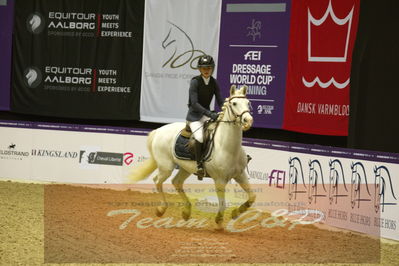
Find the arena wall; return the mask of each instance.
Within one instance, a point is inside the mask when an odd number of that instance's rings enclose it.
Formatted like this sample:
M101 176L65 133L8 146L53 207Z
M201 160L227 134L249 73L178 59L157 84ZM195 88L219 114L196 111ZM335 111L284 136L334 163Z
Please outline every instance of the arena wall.
M308 210L317 210L321 222L336 227L360 232L392 239L399 240L399 230L397 226L399 218L398 196L399 179L399 154L383 153L313 145L252 139L243 139L244 148L252 158L248 166L247 172L253 188L257 195L256 208L272 211L286 209L290 213L303 211L305 215L311 215ZM126 128L13 121L0 121L0 178L4 180L21 180L92 185L105 184L128 184L127 176L133 168L150 156L145 146L148 130ZM232 182L233 198L245 198L244 192L240 190L238 185ZM201 185L214 183L209 179L200 182L192 175L185 183ZM141 184L153 184L152 179L147 179Z

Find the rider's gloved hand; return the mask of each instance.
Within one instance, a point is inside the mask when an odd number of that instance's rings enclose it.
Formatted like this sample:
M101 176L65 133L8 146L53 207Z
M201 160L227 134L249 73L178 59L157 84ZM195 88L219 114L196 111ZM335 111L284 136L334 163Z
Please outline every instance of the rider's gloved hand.
M217 112L210 112L210 116L209 117L214 121L216 121L219 115Z

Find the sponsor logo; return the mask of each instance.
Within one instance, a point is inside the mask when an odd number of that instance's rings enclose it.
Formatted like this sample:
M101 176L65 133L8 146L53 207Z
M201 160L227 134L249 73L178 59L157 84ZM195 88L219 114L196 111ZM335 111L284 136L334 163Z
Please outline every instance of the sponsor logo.
M86 92L109 93L131 93L132 89L130 86L122 86L118 71L114 69L100 69L86 68L62 66L50 66L48 65L43 67L43 72L35 67L30 67L24 71L25 83L27 87L34 88L43 82L43 89L51 91Z
M123 153L104 152L100 151L88 150L81 150L79 154L79 163L84 166L97 165L107 165L116 166L129 165L133 162L134 154L129 152Z
M330 205L349 204L352 209L359 209L373 207L376 213L383 212L390 206L397 205L398 198L396 188L391 175L389 168L383 165L374 165L371 171L370 165L368 169L361 161L351 162L350 167L345 168L339 159L330 159L326 168L317 160L310 160L307 169L303 168L301 160L297 157L289 158L288 194L290 200L296 199L298 194L307 194L309 204L317 203L317 199L327 198ZM271 173L269 179L269 183L284 180L285 175L279 175L278 170L274 170L276 174ZM328 180L325 180L323 170L325 173L327 169L329 170ZM370 183L370 175L374 177L374 182Z
M318 19L312 15L310 6L308 9L308 21L307 44L308 62L321 62L325 63L347 62L351 28L354 10L354 5L346 17L340 18L337 17L332 6L331 0L328 5L328 6L323 16ZM349 76L346 80L338 81L332 76L328 81L327 79L321 80L319 76L314 77L312 81L302 76L302 82L305 87L311 88L317 86L322 88L326 88L332 85L338 89L345 89L349 84L350 80ZM317 34L328 32L336 36L343 36L340 38L336 38L334 44L325 45L325 38L317 37ZM334 26L323 26L324 22L329 18L333 21ZM336 47L336 49L333 53L325 47Z
M251 179L258 180L262 180L267 181L269 174L264 172L252 170L250 170L249 173L249 178Z
M244 54L244 60L260 61L261 59L261 53L263 52L259 51L248 51L248 52Z
M165 51L170 53L172 55L166 59L162 66L163 67L169 66L171 68L178 68L186 65L187 63L193 69L197 69L196 65L197 59L206 53L202 51L195 48L194 43L188 33L187 33L179 26L169 21L166 22L170 25L170 27L162 43L162 47Z
M374 186L375 190L374 201L375 212L377 213L381 210L383 213L385 210L385 206L394 205L398 204L396 203L397 199L394 187L392 183L392 179L388 167L381 165L383 166L375 166L373 170L375 178L375 182Z
M286 171L281 170L273 169L270 174L268 178L269 180L269 186L275 185L274 186L277 188L284 189L285 185L285 183Z
M129 152L125 152L127 153L124 153L124 160L123 160L126 165L130 165L133 161L134 157L134 154Z
M22 159L29 156L29 152L27 151L22 151L17 149L17 145L13 143L10 143L7 147L6 149L0 149L0 159L23 160Z
M322 197L326 197L326 193L327 191L325 185L323 174L323 169L319 160L311 160L309 163L309 173L308 180L309 178L308 195L308 199L309 203L313 203L311 202L317 203L317 198ZM323 191L319 191L319 186L320 182L322 185Z
M39 13L36 12L28 16L26 23L26 24L28 31L34 34L38 34L42 32L45 27L45 22L43 16Z
M93 69L89 68L64 67L45 66L44 71L46 75L44 81L45 83L52 84L52 83L57 84L63 84L84 85L92 85L92 77Z
M371 194L369 188L366 171L364 165L360 162L353 163L352 161L350 168L351 166L351 187L350 191L351 197L351 206L353 210L357 204L357 208L360 208L360 203L366 201L371 201ZM365 188L366 189L367 195L366 194L365 196L363 192Z
M272 105L259 105L258 104L257 109L258 114L262 114L271 115L274 109L274 106Z
M123 154L121 153L101 152L96 152L80 151L80 157L79 162L82 164L91 164L108 165L119 166L123 165Z
M73 13L53 12L49 12L48 17L50 21L48 27L49 29L82 30L94 30L96 27L95 19L96 21L96 15L93 13Z
M301 160L297 157L292 157L294 158L289 158L288 162L289 164L289 183L288 190L289 200L297 198L297 194L302 193L307 193L305 192L307 191L302 188L301 190L302 185L305 189L307 189L305 182L304 177L303 169ZM297 186L300 185L299 187Z
M346 185L345 175L344 174L344 170L341 161L337 159L334 159L329 161L329 168L330 166L329 177L330 182L329 189L329 198L330 204L337 204L338 202L338 198L344 197L348 197L348 189ZM341 190L342 186L344 189L344 191Z
M252 19L251 25L247 27L248 33L247 32L247 36L251 37L253 42L255 41L257 37L260 38L261 38L261 31L262 25L261 21L257 21L254 19Z
M345 18L338 18L334 12L331 2L330 0L324 15L320 19L316 19L312 14L310 8L308 8L308 39L308 61L313 62L346 62L347 58L351 27L354 9L354 5ZM316 43L312 36L315 37L316 33L312 33L312 29L323 27L322 25L330 16L336 26L332 29L325 28L324 30L332 30L339 33L335 36L342 36L346 39L337 39L335 45L336 47L340 47L342 55L338 56L314 56L313 46L318 45L323 49L325 54L329 52L325 50L326 45L322 43ZM344 34L338 34L343 31Z
M43 157L60 158L73 159L78 157L78 153L77 152L67 151L52 150L40 149L32 149L31 154L31 156L39 157Z
M106 14L84 13L66 12L50 11L48 14L48 36L80 37L89 38L97 37L120 38L132 38L134 34L130 31L125 31L121 30L120 21L125 19L118 14Z
M41 72L38 68L34 67L28 67L24 72L24 79L25 85L29 87L30 88L35 88L41 84L42 80L42 76Z

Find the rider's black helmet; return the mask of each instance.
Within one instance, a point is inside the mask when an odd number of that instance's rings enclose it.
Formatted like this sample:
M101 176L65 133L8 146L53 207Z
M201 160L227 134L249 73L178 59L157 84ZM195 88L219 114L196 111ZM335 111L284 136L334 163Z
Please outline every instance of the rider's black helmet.
M215 67L215 65L214 61L212 57L208 55L204 55L199 58L197 67L199 68L200 67Z

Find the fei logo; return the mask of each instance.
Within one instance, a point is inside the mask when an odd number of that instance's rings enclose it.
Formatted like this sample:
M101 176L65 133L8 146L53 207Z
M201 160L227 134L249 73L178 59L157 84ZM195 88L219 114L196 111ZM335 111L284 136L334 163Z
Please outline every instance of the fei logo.
M24 79L25 85L26 85L30 88L35 88L40 84L42 80L42 76L41 72L38 68L34 67L28 67L24 72Z
M272 183L274 183L275 187L282 189L284 189L285 183L286 171L284 171L275 169L273 170L272 170L268 178L269 178L269 186L272 186Z
M26 28L27 26L28 31L34 34L38 34L42 32L45 26L44 20L43 16L39 13L36 12L28 16L26 23Z
M260 61L261 59L261 51L249 51L245 54L244 55L244 60Z

